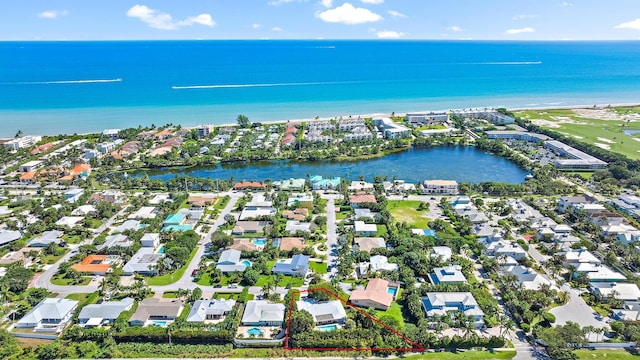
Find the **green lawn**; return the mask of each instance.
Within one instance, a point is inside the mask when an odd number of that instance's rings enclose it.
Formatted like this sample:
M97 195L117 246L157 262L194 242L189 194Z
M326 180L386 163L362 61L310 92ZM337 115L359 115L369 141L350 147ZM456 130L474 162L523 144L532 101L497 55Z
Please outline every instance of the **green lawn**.
M89 227L93 229L96 229L102 225L102 223L100 220L96 219L94 219L88 218L87 221L89 223Z
M70 236L65 234L65 235L62 236L62 240L68 243L69 244L77 244L81 242L82 240L83 239L79 236Z
M588 144L600 144L610 148L610 151L625 155L632 159L640 159L640 141L633 139L640 139L640 134L630 135L623 134L623 130L628 129L640 129L640 126L634 123L627 123L623 120L610 120L586 118L578 116L573 110L561 109L563 110L530 110L517 112L516 115L533 121L540 120L537 124L568 136L573 137ZM637 109L628 108L626 109L619 108L611 111L625 114L627 110L637 113Z
M293 287L298 287L302 286L304 282L304 278L300 277L283 276L282 280L278 283L279 288L280 287L284 287L288 285L289 283ZM261 275L258 280L254 286L262 286L267 282L269 278L276 276L274 275Z
M66 296L66 299L75 300L81 302L83 302L87 300L93 293L76 293L72 294L68 294L70 295Z
M430 220L426 215L426 211L417 211L421 201L403 200L392 200L387 202L387 209L397 222L405 222L417 228L426 229Z
M377 226L376 224L377 230L376 236L378 237L381 237L385 235L387 231L387 229L386 225L384 225L378 224Z
M73 285L84 286L88 285L91 281L92 277L82 277L82 282L78 283L80 284L75 284L73 279L60 278L56 276L55 276L51 278L51 283L55 285L65 286L68 285Z
M393 302L390 307L390 308L385 311L377 310L376 311L376 318L380 319L382 317L386 315L391 316L394 318L400 323L403 328L404 326L404 320L402 316L402 312L401 307L398 303L394 302Z
M173 283L179 280L183 275L188 265L193 259L197 250L197 246L191 253L189 258L186 264L182 267L171 273L159 276L155 276L147 278L147 285L154 286L168 285Z
M210 285L228 285L232 283L237 280L232 281L232 278L229 276L223 275L219 283L211 283L211 278L209 274L210 273L204 273L199 281L197 281L197 284L205 286Z
M51 255L42 255L41 257L41 261L45 264L51 265L56 263L60 258L66 254L69 250L68 248L64 248L64 252L60 255L59 256Z
M578 356L578 359L602 359L621 360L625 360L638 359L638 357L624 350L577 350L573 352Z
M417 360L464 360L503 360L512 359L516 354L516 350L510 350L508 351L491 352L489 351L470 351L450 352L426 353L414 356L405 357L404 359Z
M177 294L176 291L167 291L165 292L164 292L162 297L165 298L177 298Z
M336 213L336 221L338 222L345 219L346 218L351 215L351 212L341 212L343 211Z
M326 274L327 272L327 264L323 262L322 263L314 261L310 261L309 264L310 269L319 274Z

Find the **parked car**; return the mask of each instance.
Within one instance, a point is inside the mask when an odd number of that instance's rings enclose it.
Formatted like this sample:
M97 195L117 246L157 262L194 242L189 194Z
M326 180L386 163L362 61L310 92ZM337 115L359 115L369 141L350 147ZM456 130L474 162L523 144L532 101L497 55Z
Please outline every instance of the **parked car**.
M191 274L192 278L193 277L197 274L198 270L199 269L194 269Z

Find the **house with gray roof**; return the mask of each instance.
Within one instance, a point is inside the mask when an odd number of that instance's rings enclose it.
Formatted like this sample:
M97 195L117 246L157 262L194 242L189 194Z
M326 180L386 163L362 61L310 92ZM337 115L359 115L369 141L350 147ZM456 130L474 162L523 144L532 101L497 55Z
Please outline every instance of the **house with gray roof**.
M79 302L74 300L55 298L45 298L15 324L15 328L31 328L35 332L39 332L58 333L62 332L71 321L75 310Z
M213 299L211 300L201 300L195 301L186 319L187 322L200 322L221 320L232 310L236 303L236 301L232 299Z
M121 234L114 235L110 235L105 238L105 242L99 249L109 249L117 247L124 248L128 248L133 245L133 241L129 240L128 236Z
M344 323L347 315L345 310L340 300L336 300L325 302L318 302L308 300L304 301L297 301L298 311L306 311L310 313L315 321L316 325L322 325L340 323Z
M177 300L168 301L165 299L148 298L141 301L136 311L129 320L129 324L132 326L146 326L150 325L165 326L170 322L176 319L180 314L183 308L182 302Z
M2 246L8 244L21 238L22 234L18 231L8 230L3 230L1 231L0 232L0 246Z
M91 304L84 307L80 312L78 319L79 326L90 328L91 327L99 327L99 326L115 322L118 316L123 312L131 309L134 303L132 298L127 297L119 301L114 301L104 302L100 304Z
M280 274L294 276L299 276L303 277L307 274L309 267L309 256L298 254L291 257L293 258L280 260L274 264L272 269L272 273L276 274Z
M224 273L237 272L242 272L252 264L247 260L241 260L241 251L232 249L230 249L222 252L220 257L217 263L216 268L220 270Z
M136 273L141 274L145 274L152 275L156 273L155 267L159 259L163 258L165 254L154 253L154 248L145 247L141 247L131 258L123 267L124 275L132 275Z
M40 247L44 248L48 246L52 243L58 244L61 242L61 238L64 234L64 232L57 230L53 230L49 231L46 231L39 236L35 238L28 242L27 247Z
M435 285L445 283L466 283L467 281L464 275L461 270L462 270L461 266L457 265L451 265L449 266L433 268L434 273L430 274L429 277L430 281Z

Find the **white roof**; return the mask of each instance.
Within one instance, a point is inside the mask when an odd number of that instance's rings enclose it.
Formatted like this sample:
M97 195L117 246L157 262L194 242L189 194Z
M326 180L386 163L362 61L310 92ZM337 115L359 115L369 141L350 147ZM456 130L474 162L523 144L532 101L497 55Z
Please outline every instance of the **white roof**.
M231 299L214 299L210 300L199 300L195 301L188 316L187 315L186 321L191 322L201 322L205 320L209 314L217 316L221 316L231 311L236 302L235 300Z
M81 311L78 317L79 320L88 319L88 321L94 320L98 320L97 324L87 322L87 325L98 325L105 319L115 319L124 311L128 309L133 305L134 301L132 298L125 298L119 301L114 301L104 302L100 304L91 304L84 307Z
M431 280L434 284L445 283L466 283L467 281L464 275L461 270L462 268L457 265L452 265L444 267L433 268L434 273L431 276Z
M64 319L67 315L75 309L79 302L78 301L59 298L46 298L38 304L21 319L18 322L18 324L36 324L40 322L44 319L52 319L59 320Z
M566 261L570 263L585 263L600 264L601 262L600 260L588 251L584 249L577 250L571 250L566 252L565 255Z
M346 312L340 300L331 301L319 303L308 301L297 301L298 312L304 310L310 313L313 317L315 322L338 321L346 318Z
M377 228L376 224L367 224L363 221L355 221L354 224L354 230L357 232L377 232Z
M519 265L515 266L507 266L503 267L504 271L511 274L516 275L518 279L518 283L525 289L530 290L539 290L541 285L548 285L554 288L554 283L545 275L537 273L534 269L529 268Z
M443 261L449 261L452 255L452 249L446 246L435 246L432 248L432 252L429 256L434 257L440 256Z
M640 290L636 284L628 283L592 283L590 286L594 294L599 295L603 297L610 297L613 292L616 292L615 298L618 299L627 301L640 300Z
M241 323L277 322L284 320L285 307L283 304L275 303L270 303L264 300L251 300L247 302L242 319Z
M64 216L55 223L55 225L62 226L74 227L75 225L84 219L84 217L80 216Z

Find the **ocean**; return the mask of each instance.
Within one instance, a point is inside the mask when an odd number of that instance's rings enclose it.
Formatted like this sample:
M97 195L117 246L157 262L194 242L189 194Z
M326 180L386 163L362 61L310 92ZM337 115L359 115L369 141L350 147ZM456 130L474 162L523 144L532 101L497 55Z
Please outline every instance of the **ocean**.
M380 113L504 106L513 108L625 103L640 103L640 41L620 42L507 42L475 41L334 41L330 40L266 41L251 41L4 42L0 45L0 137L11 137L20 129L26 134L47 134L96 132L108 128L121 128L170 123L191 126L203 123L214 124L233 123L238 114L246 114L253 122Z

